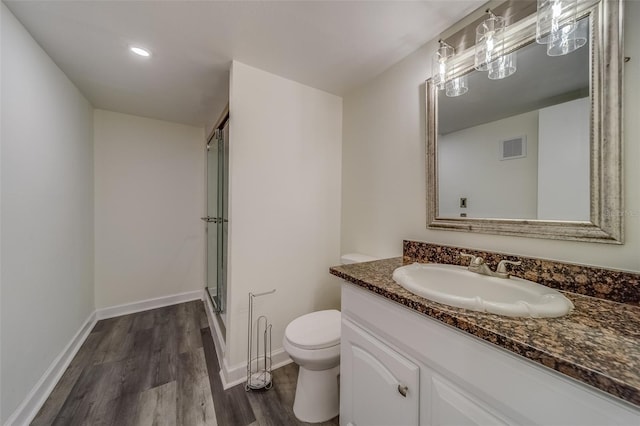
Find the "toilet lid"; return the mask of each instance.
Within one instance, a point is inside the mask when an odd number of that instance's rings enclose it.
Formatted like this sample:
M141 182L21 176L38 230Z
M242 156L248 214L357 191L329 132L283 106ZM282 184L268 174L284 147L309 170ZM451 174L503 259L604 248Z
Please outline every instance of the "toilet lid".
M341 315L340 311L334 310L316 311L302 316L294 320L286 327L285 336L292 344L303 349L320 349L334 346L340 343L340 337Z

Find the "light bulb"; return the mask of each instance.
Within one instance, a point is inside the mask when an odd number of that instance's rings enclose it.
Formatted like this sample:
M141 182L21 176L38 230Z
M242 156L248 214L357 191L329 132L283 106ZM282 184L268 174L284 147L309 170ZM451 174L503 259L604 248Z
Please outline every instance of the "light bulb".
M151 56L151 52L148 50L138 46L130 46L130 51L135 54L144 57L149 57Z

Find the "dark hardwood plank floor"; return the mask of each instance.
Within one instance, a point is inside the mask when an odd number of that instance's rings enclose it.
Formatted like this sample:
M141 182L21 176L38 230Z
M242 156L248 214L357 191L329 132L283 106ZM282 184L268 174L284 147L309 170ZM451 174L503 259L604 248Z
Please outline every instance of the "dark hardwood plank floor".
M222 426L229 425L245 426L255 422L256 418L247 398L247 393L242 386L236 386L226 391L222 388L222 382L219 373L220 369L218 360L212 338L210 328L201 329L203 345L209 373L209 381L212 392L218 424Z
M206 323L206 315L201 300L180 304L100 321L95 326L32 423L34 425L217 425L216 420L201 336L201 325Z
M298 365L290 364L273 372L273 388L267 391L246 392L242 384L227 390L223 389L219 373L220 369L202 301L194 301L99 321L93 329L31 424L36 425L106 425L123 426L159 425L195 426L204 425L237 426L266 426L309 425L295 419L292 409L298 372ZM340 424L337 417L321 426L334 426Z
M222 426L288 426L311 425L311 423L299 422L293 412L293 405L298 375L298 367L294 362L273 371L273 385L271 389L264 391L255 391L245 392L244 383L223 391L219 370L220 370L209 328L202 330L202 341L209 371L209 376L217 418L218 424ZM339 416L326 422L312 424L320 426L339 426Z

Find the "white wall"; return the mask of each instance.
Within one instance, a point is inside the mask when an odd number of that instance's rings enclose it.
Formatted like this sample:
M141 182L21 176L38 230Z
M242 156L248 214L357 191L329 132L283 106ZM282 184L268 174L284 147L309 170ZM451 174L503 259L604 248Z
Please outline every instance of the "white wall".
M273 325L273 351L280 350L285 326L297 316L316 310L339 306L339 281L330 275L327 268L339 263L340 247L341 137L342 99L335 96L234 61L232 65L230 95L230 152L229 257L227 336L226 362L232 367L243 368L246 355L248 293L277 289L276 293L259 299L256 305L256 314L265 313Z
M584 142L590 140L590 98L587 97L541 109L539 117L539 138L538 161L539 165L538 182L538 219L563 220L579 220L588 221L590 217L590 144Z
M94 117L95 169L95 299L97 308L101 308L200 289L204 289L204 224L200 219L204 214L205 138L204 129L95 109Z
M538 136L538 110L526 113L438 136L438 151L439 217L460 217L460 213L466 213L467 217L480 218L520 218L535 219L537 214ZM503 141L523 136L526 138L527 153L526 157L502 160L500 156ZM460 208L460 197L467 198L467 208Z
M431 73L430 59L436 48L435 39L376 78L344 97L342 251L357 251L380 256L396 256L402 252L401 239L411 239L569 261L635 271L640 271L640 169L637 165L640 154L640 121L636 117L640 107L640 61L632 60L625 65L624 131L625 155L624 173L626 242L623 246L489 235L426 229L425 182L425 115L424 82ZM640 49L640 26L634 24L640 21L640 2L625 2L625 54L633 58Z
M4 424L54 360L70 341L94 309L93 274L93 173L92 106L36 43L3 3L1 9L1 106L1 131L2 147L1 170L1 343L1 378L0 423Z

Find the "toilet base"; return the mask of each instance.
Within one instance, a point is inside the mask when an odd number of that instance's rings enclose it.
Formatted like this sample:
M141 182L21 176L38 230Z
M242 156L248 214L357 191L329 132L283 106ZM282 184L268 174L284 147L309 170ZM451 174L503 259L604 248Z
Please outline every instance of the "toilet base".
M303 367L299 368L298 380L293 409L295 415L300 421L312 423L324 422L333 418L339 414L339 389L338 376L341 368L338 366L327 370L315 371L309 370Z

